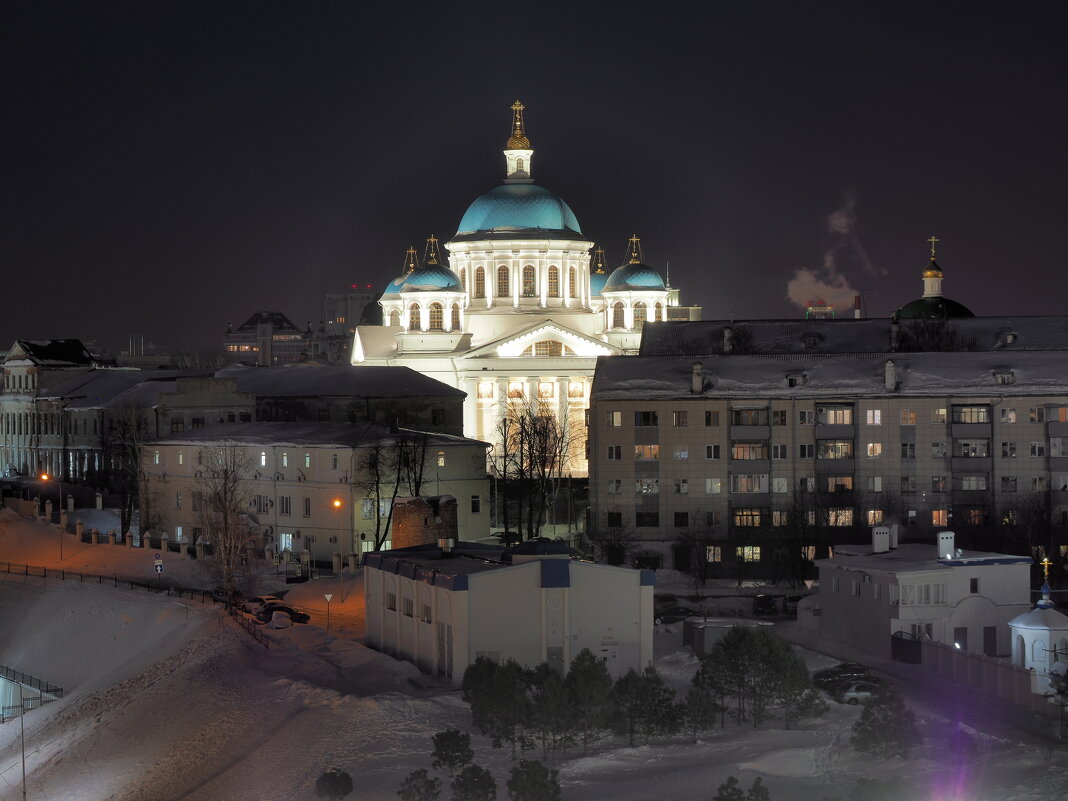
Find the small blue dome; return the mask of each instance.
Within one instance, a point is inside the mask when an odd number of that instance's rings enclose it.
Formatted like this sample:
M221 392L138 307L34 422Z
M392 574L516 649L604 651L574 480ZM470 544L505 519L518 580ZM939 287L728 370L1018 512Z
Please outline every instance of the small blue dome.
M603 291L641 290L665 290L665 284L658 271L646 264L639 262L632 262L619 267L612 272L602 290Z
M441 264L431 264L415 269L405 277L400 291L404 292L421 291L462 291L462 285L458 276L449 268Z
M401 290L404 282L407 278L409 274L405 274L392 280L387 286L383 292L381 297L385 297L398 294Z
M599 297L608 279L608 274L601 272L596 272L590 275L590 297Z
M486 231L524 229L564 231L581 236L581 230L574 214L563 200L551 192L534 184L518 183L498 186L478 198L469 206L458 227L457 235Z

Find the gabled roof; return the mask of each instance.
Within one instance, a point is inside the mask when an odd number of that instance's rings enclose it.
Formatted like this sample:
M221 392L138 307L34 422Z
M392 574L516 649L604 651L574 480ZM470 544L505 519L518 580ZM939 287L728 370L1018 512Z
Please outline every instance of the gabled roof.
M17 340L8 353L5 361L29 360L40 366L47 367L85 367L95 365L95 358L79 339L60 339L58 340Z
M464 392L403 366L295 365L280 367L254 367L234 365L218 370L216 377L236 378L238 392L252 392L258 397L340 397L384 398L389 397L466 397Z
M65 409L82 409L112 407L118 405L126 405L150 407L155 405L161 392L174 392L174 379L179 376L192 374L188 371L156 371L148 372L132 369L93 369L54 386L39 397L49 399L66 400Z
M290 332L301 333L301 329L296 327L282 311L257 311L238 327L234 332L255 332L259 324L271 324L275 332Z
M549 336L555 336L574 350L589 350L589 353L578 354L586 357L615 355L622 352L619 348L601 340L576 331L551 319L542 319L516 331L512 331L497 339L486 342L463 354L462 358L499 357L518 356L533 343Z

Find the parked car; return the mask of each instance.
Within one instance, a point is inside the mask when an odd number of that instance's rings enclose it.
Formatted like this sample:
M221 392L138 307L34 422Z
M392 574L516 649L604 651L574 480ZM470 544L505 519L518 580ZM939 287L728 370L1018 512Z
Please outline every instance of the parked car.
M655 623L659 624L664 623L676 623L688 617L701 615L702 613L687 607L677 606L671 606L655 614Z
M868 701L878 695L882 688L881 682L866 680L844 682L836 687L832 694L836 701L854 705Z
M843 662L836 666L814 673L812 677L815 686L828 690L845 681L852 680L875 679L870 669L863 665L853 662Z
M212 592L212 596L215 603L227 603L228 598L232 604L241 604L244 595L237 589L233 589L228 593L226 589L222 587L217 587Z
M752 603L753 614L758 615L774 615L778 613L778 606L776 598L770 595L759 594L754 597Z
M275 612L281 612L287 614L294 623L308 623L310 620L310 615L279 602L272 602L262 605L255 615L257 619L264 623L270 622Z

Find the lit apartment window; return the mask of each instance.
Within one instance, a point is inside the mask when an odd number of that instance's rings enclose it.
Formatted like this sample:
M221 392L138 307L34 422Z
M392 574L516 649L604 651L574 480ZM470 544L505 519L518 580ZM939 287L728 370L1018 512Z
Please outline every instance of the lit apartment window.
M931 422L935 424L945 424L947 420L947 411L944 407L932 410Z
M881 425L881 409L868 409L866 412L866 423L870 426L876 426Z
M736 547L736 556L739 561L748 562L760 562L761 552L760 546L747 545Z
M636 494L642 494L646 495L653 494L659 494L659 479L639 478L635 480L635 490Z
M866 445L867 451L867 456L870 458L879 458L882 454L882 442L871 442Z
M1045 407L1034 407L1029 409L1029 421L1032 423L1040 423L1045 422Z
M722 480L718 478L706 478L706 494L717 494L721 493L722 487Z
M682 445L677 445L673 446L673 460L688 460L688 446L684 444Z
M948 525L948 510L942 509L932 510L931 517L931 522L933 526L944 527Z
M1000 408L1000 422L1003 424L1016 424L1016 410L1013 408Z
M916 425L916 410L902 409L900 415L900 421L901 425Z
M611 427L622 427L622 411L609 411L607 414L607 425Z
M654 444L652 445L634 445L634 457L636 461L656 461L659 457L659 445Z

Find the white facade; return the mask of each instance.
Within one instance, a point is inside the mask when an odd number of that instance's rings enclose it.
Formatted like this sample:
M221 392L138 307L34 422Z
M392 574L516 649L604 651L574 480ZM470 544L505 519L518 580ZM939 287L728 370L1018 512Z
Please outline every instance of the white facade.
M437 254L437 240L431 237L421 266L409 250L405 274L392 281L381 298L383 326L359 326L353 338L353 365L402 364L466 392L464 431L467 436L494 442L497 423L506 413L509 398L536 397L578 426L587 407L597 357L637 351L643 322L667 319L669 305L678 306L678 290L669 290L654 269L642 264L647 284L632 287L617 280L616 296L600 295L610 278L602 271L591 276L591 242L583 236L573 213L559 197L533 184L530 167L533 150L524 132L521 103L513 106L513 132L505 150L506 176L504 183L474 201L465 214L453 239L445 244L452 269ZM576 476L587 474L585 452L577 448L567 469ZM630 262L611 275L620 279L619 270L633 271ZM631 255L636 253L637 237L632 237Z
M365 564L366 632L368 645L415 664L424 672L448 678L459 686L465 669L481 655L502 662L510 658L529 668L544 662L563 672L584 647L603 660L614 678L632 668L639 672L652 662L653 572L593 564L554 556L513 557L513 564L500 564L502 550L460 542L451 556L433 545L367 555Z
M833 558L816 560L821 584L818 599L820 635L883 659L891 657L891 638L896 636L911 640L931 639L967 651L994 656L1008 656L1011 648L1009 621L1029 609L1030 557L954 550L951 558L940 557L935 544L909 544L877 553L872 544L836 546Z
M1010 621L1013 664L1034 670L1038 691L1044 693L1050 691L1050 672L1057 671L1063 673L1068 662L1068 616L1054 609L1049 597L1051 588L1047 582L1042 588L1043 596L1035 608L1020 615Z
M151 530L188 546L211 540L211 532L206 530L198 496L204 489L202 450L229 447L231 443L245 452L249 466L240 488L249 529L249 546L296 553L308 551L312 560L329 561L335 553L361 553L373 549L377 521L384 530L389 503L375 504L364 455L378 443L389 448L396 438L387 427L373 424L287 423L249 423L238 426L205 428L145 445L143 456L147 502L152 512ZM484 468L486 443L428 432L421 494L450 494L457 498L458 525L473 538L489 535L489 487ZM392 496L392 485L387 483L383 490L386 499Z

